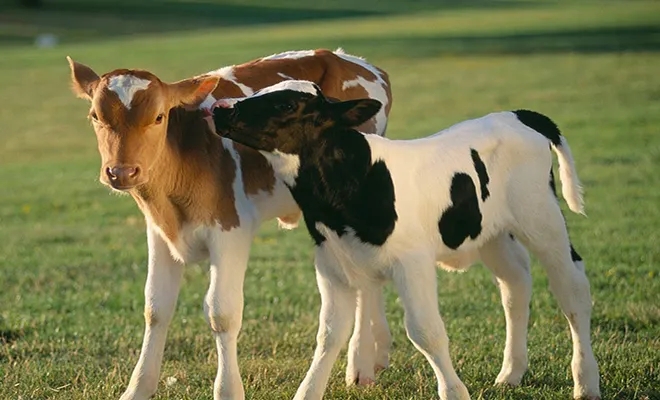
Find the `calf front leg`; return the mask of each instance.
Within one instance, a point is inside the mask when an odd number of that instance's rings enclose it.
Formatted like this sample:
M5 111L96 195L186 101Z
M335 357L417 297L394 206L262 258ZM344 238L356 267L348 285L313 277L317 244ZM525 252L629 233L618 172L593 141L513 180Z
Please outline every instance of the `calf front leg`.
M236 228L229 232L220 232L215 235L210 246L210 285L205 299L204 306L206 316L215 338L218 356L218 368L214 386L214 400L241 400L245 397L240 375L237 356L237 338L242 325L243 302L243 284L249 256L249 252L253 234L251 230L240 228Z
M317 344L312 363L293 400L321 400L328 382L332 367L342 347L348 338L356 305L356 298L357 292L335 277L331 271L332 265L328 262L334 262L320 256L320 252L317 248L316 257L316 276L322 302L319 320L319 326L317 336Z
M172 258L168 247L164 240L148 225L147 232L149 254L148 273L144 291L145 297L145 331L140 355L131 377L128 387L121 397L121 400L141 400L150 398L156 391L158 383L168 328L173 315L179 291L184 266Z

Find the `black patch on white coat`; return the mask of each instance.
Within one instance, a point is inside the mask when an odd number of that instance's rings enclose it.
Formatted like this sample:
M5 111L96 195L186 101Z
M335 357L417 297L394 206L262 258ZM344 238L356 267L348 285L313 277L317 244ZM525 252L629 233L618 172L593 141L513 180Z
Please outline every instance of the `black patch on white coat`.
M582 258L577 252L574 248L572 244L570 246L571 254L571 258L573 262L581 261L583 260Z
M471 177L465 173L456 173L452 179L450 191L450 195L452 203L443 213L438 223L439 231L444 244L451 249L456 249L469 237L474 240L481 232L482 215L480 211L475 185Z
M306 225L316 245L322 244L326 239L317 228L317 223L321 223L342 237L349 227L362 242L378 246L382 245L393 232L396 220L394 185L389 171L384 161L378 160L372 164L372 156L370 147L363 135L353 130L330 130L323 133L317 145L305 148L300 155L300 168L294 185L290 187L293 196L303 213Z
M478 152L474 149L470 149L471 151L471 155L475 169L477 173L480 184L481 194L481 198L483 202L488 198L490 193L488 189L489 177L485 165L480 157Z
M554 174L552 168L550 169L549 178L549 185L552 192L556 199L557 197L556 186Z
M557 146L561 145L561 134L556 124L548 117L535 111L525 110L517 110L512 112L514 112L521 123L536 131L546 137L553 145Z

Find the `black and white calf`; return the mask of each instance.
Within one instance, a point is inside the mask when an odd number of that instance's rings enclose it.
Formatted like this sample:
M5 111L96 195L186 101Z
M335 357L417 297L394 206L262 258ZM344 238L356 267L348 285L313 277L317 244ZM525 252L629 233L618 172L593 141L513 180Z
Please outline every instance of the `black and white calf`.
M573 212L584 212L578 179L568 143L551 119L531 111L502 112L463 122L424 139L397 141L360 133L353 128L374 115L382 105L370 99L336 102L327 99L316 85L305 81L284 81L244 99L225 100L214 112L218 133L263 152L289 187L302 212L308 229L316 245L316 274L322 300L317 346L311 366L296 395L296 399L321 399L333 364L350 333L358 290L371 291L385 279L392 279L404 305L407 336L431 364L438 380L438 391L441 399L467 399L470 395L453 368L448 349L448 340L437 304L435 262L448 269L464 269L480 259L494 274L500 287L507 325L503 367L496 381L517 385L527 367L526 337L531 291L529 257L522 243L539 258L549 277L550 286L569 323L573 341L572 368L575 398L600 399L598 367L590 345L590 289L581 259L572 247L558 202L547 181L552 165L552 149L557 154L564 198Z

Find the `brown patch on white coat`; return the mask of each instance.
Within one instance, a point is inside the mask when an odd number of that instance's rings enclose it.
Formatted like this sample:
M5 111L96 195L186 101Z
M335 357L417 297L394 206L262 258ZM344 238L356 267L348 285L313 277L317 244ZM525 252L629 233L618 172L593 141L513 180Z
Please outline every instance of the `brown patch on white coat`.
M306 80L316 83L327 97L342 100L373 98L384 104L383 113L357 128L363 132L384 135L386 122L392 103L392 94L388 75L385 71L368 63L364 59L346 54L340 48L333 52L325 49L310 51L293 51L262 58L240 65L225 67L208 74L217 75L222 78L212 94L213 99L236 98L251 95L257 90L270 86L287 79ZM211 106L211 101L203 103L207 107Z

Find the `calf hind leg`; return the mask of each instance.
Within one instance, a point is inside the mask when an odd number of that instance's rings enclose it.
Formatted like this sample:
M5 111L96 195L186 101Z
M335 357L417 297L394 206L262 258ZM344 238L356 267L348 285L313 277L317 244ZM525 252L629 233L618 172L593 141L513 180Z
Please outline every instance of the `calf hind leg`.
M355 314L355 325L353 334L349 343L346 372L346 382L348 386L356 384L362 386L373 384L375 380L375 342L370 323L371 317L372 303L374 299L370 288L363 288L357 291L357 300Z
M518 219L528 222L521 229L521 238L538 258L548 275L550 288L569 323L573 343L572 370L575 398L600 399L598 366L592 351L590 335L591 299L589 284L581 260L570 244L563 216L558 205L553 199L549 198L547 203L529 210Z
M378 285L375 289L374 295L374 300L371 305L371 325L372 331L375 341L375 372L378 372L389 367L389 354L392 344L392 337L389 329L385 311L385 300L382 286Z
M530 260L528 252L514 237L507 234L502 234L492 240L480 250L480 255L483 262L492 272L499 288L506 321L506 341L504 350L502 368L496 379L496 383L518 386L528 366L527 347L527 330L529 318L529 306L531 298L532 286L530 271Z
M382 286L376 283L372 286L368 286L358 291L355 324L355 328L349 344L348 355L348 361L346 371L346 385L370 385L375 381L375 374L389 366L389 356L392 340L385 314L385 308Z

